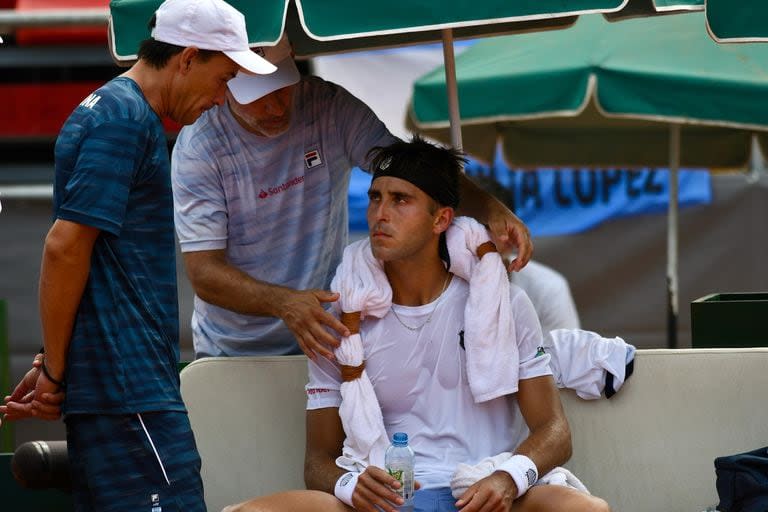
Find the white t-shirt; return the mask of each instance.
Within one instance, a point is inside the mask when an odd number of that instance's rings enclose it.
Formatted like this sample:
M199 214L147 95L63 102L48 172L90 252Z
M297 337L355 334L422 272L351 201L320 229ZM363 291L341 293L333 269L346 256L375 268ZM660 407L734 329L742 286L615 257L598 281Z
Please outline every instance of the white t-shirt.
M485 457L512 450L527 437L528 431L514 395L503 397L479 404L475 403L467 380L465 351L461 346L464 323L464 310L469 290L467 282L455 276L441 298L419 307L392 306L403 322L412 327L423 324L434 309L430 322L416 332L406 329L391 311L381 320L369 318L362 321L361 330L367 371L382 410L386 432L390 438L394 432L406 432L416 456L415 467L416 477L424 488L447 487L458 462L475 464ZM533 306L523 291L512 284L511 295L520 358L519 377L525 379L551 374L548 354L537 355L537 349L542 343L542 334ZM339 406L341 377L337 365L322 358L316 363L309 361L308 410Z
M546 333L556 329L580 329L580 321L568 282L562 274L543 264L532 260L521 270L510 274L510 281L524 290L531 300L538 315L542 330Z

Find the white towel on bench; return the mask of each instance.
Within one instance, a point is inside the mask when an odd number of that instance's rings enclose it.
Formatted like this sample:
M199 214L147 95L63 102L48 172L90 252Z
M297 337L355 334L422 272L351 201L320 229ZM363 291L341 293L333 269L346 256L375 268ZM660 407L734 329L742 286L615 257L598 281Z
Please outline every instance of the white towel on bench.
M609 372L613 377L613 391L617 393L626 380L627 363L634 358L635 347L626 343L621 337L605 338L594 332L577 329L556 329L546 334L543 347L551 355L550 364L556 384L560 388L573 389L581 399L599 399L606 388L606 379Z

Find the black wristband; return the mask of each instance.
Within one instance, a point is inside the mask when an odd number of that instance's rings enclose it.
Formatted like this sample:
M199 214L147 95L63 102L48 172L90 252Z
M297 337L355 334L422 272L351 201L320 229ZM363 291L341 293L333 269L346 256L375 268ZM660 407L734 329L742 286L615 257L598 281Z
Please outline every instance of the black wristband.
M38 353L39 354L44 354L45 352L44 346L42 347L41 347Z
M43 360L41 366L43 372L47 379L51 382L55 384L60 388L65 388L65 384L63 380L61 381L58 380L52 377L52 376L49 372L45 364L45 360Z

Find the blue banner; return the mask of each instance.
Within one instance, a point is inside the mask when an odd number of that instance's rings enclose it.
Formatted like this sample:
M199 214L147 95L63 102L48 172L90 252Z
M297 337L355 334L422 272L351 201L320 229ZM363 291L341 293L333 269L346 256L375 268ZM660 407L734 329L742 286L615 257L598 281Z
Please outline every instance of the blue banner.
M512 170L499 163L493 166L485 166L471 160L465 170L476 182L508 205L526 224L534 236L553 236L583 232L611 219L640 214L666 212L669 200L669 173L667 169L558 169ZM679 170L679 203L681 208L699 204L709 204L712 200L710 173L702 169ZM350 188L350 231L367 231L365 214L370 176L357 168L353 173Z

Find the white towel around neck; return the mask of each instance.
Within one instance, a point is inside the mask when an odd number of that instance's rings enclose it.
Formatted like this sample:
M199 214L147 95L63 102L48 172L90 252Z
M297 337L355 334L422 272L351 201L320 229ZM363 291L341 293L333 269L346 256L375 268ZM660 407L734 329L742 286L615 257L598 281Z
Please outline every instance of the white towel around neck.
M477 247L490 240L487 230L475 220L467 217L457 217L446 233L446 239L451 262L450 271L469 282L469 295L465 309L465 340L468 380L475 402L480 403L509 394L515 393L518 389L518 377L519 357L510 297L510 284L506 269L500 254L496 252L489 253L479 260L476 254Z
M342 398L339 413L346 436L341 456L337 458L337 465L349 471L361 472L369 465L384 467L384 453L389 444L380 407L367 373L364 369L359 379L341 383L340 390ZM344 313L361 312L361 320L367 316L382 318L391 309L392 291L380 262L373 257L368 238L349 245L345 248L342 261L331 284L331 289L340 293L339 306ZM348 337L342 337L341 343L334 353L339 364L356 367L364 363L364 352L360 333L355 333Z
M501 256L495 252L488 253L480 261L475 253L479 246L490 240L486 229L475 220L458 216L445 234L451 262L450 271L469 282L469 296L465 310L465 345L467 353L467 374L475 402L483 402L517 391L519 358L510 301L509 282ZM346 436L342 454L336 461L338 466L351 471L361 472L369 465L383 467L384 453L389 443L383 423L380 407L367 372L363 371L360 378L341 384L342 403L339 412ZM340 293L339 305L344 313L361 312L361 320L368 316L383 318L391 308L392 292L381 263L373 257L369 240L365 239L351 244L345 249L342 261L331 284L331 289ZM341 365L358 366L363 363L364 352L360 335L354 334L343 339L334 354Z

